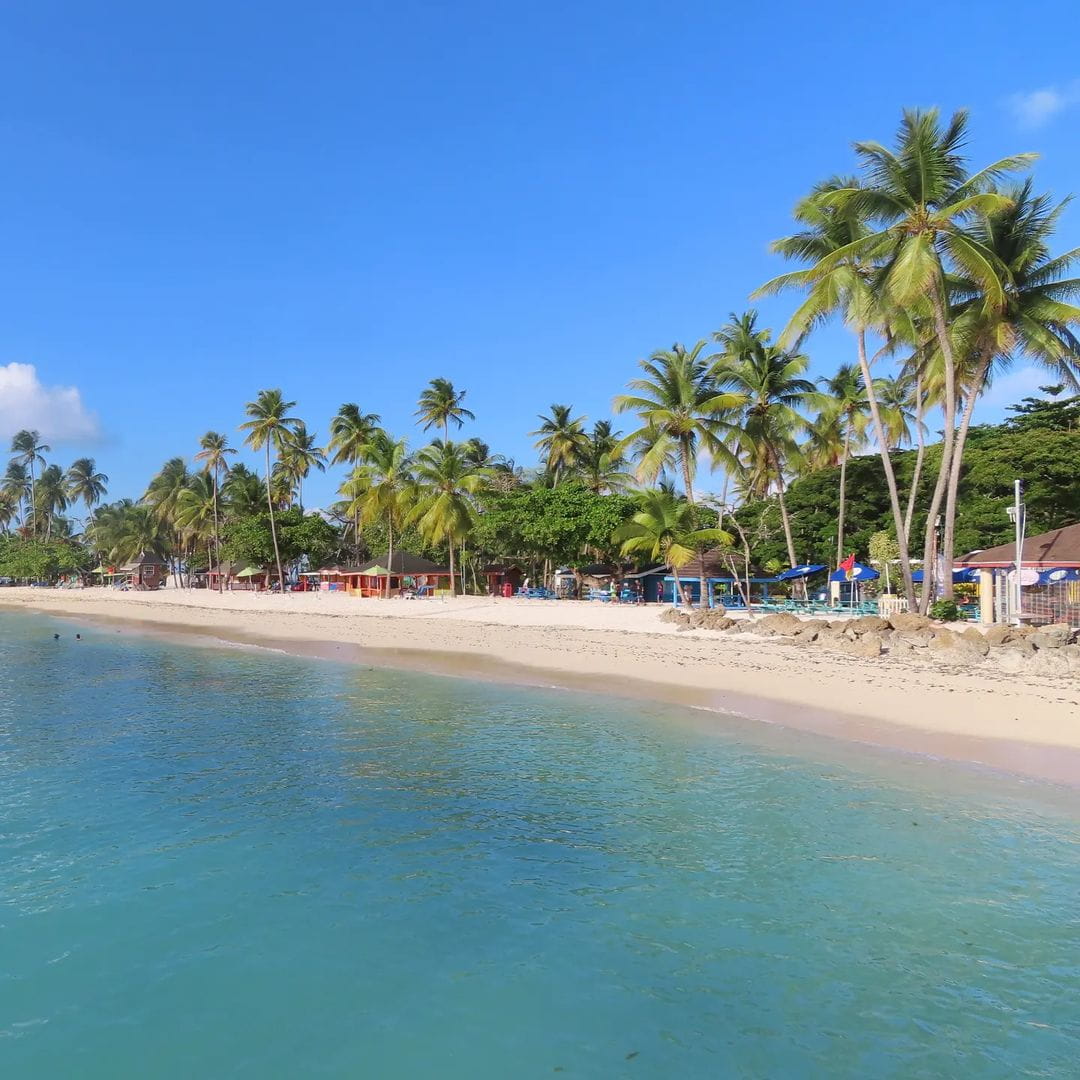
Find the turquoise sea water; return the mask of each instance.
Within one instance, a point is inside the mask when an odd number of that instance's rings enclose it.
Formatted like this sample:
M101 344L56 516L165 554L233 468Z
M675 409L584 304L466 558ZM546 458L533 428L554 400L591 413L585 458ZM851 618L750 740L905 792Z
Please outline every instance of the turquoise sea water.
M526 690L243 651L188 646L22 615L0 615L0 1077L30 1077L824 1077L1075 1077L1080 1059L1080 838L1071 794L893 755L852 751L734 721L718 736L709 717L598 697Z

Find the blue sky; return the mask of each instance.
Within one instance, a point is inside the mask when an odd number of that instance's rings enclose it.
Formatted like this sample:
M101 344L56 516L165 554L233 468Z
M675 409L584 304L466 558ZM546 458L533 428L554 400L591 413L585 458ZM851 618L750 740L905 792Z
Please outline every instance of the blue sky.
M280 385L320 436L340 402L355 401L420 442L411 414L428 378L445 375L464 388L479 420L465 429L527 465L536 459L527 433L551 401L569 402L591 418L604 417L640 358L659 347L708 335L784 264L768 254L767 242L789 230L791 206L817 179L851 168L854 138L891 139L902 105L971 108L974 163L1019 150L1039 151L1038 184L1063 196L1075 187L1080 155L1080 65L1074 57L1080 17L1071 3L1039 3L1039 18L1018 18L1015 4L984 3L969 21L956 12L913 16L866 3L727 5L712 3L279 3L37 3L8 7L0 26L3 239L0 278L0 436L27 422L52 431L60 461L89 451L112 478L111 495L138 495L164 458L192 452L205 429L234 430L258 388ZM824 331L808 344L817 375L852 357L842 331ZM1041 381L1023 368L996 387L982 415L991 416ZM1062 223L1060 248L1080 245L1080 212L1072 207ZM329 501L340 475L310 481L308 504ZM766 324L781 326L792 300L760 304Z

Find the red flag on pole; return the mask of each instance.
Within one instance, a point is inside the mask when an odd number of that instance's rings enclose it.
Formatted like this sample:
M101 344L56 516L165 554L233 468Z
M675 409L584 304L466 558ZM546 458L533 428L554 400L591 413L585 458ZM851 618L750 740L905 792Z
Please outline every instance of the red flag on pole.
M839 565L839 569L844 571L849 580L855 566L855 555L853 552L848 558L842 561Z

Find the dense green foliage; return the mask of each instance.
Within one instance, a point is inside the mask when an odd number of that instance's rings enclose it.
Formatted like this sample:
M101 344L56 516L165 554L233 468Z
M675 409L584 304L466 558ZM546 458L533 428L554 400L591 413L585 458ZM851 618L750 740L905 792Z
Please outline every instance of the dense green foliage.
M61 575L90 568L89 553L85 548L64 540L46 540L6 535L0 537L0 576L22 581L54 581Z
M304 514L298 507L277 513L276 524L281 558L283 563L293 563L305 556L315 566L321 565L337 555L342 547L339 531L317 514ZM222 554L225 559L258 567L271 567L276 560L268 513L241 518L227 524L222 533Z

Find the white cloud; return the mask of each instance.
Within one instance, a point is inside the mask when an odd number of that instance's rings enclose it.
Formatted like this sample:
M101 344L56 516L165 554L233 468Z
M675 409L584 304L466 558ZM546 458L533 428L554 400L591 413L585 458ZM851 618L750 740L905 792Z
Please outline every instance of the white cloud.
M7 440L20 429L39 430L46 441L62 442L97 439L100 434L97 416L87 410L77 387L45 386L40 380L33 364L11 363L0 367L0 438Z
M1039 128L1050 122L1057 114L1080 101L1080 80L1063 87L1047 87L1028 92L1014 94L1008 100L1008 106L1014 117L1021 126L1027 128Z

